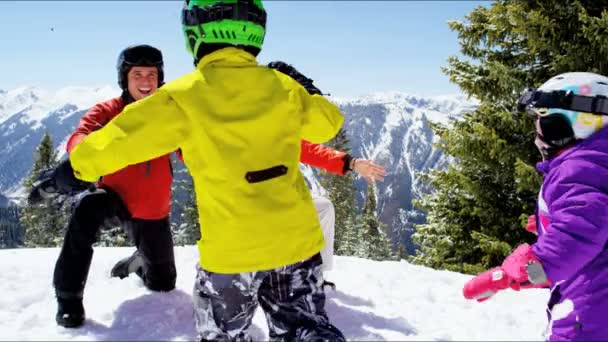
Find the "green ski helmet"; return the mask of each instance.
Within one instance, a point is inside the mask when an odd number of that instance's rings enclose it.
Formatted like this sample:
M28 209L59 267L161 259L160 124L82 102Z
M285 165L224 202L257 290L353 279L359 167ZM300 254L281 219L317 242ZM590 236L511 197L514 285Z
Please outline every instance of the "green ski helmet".
M231 46L241 47L255 55L260 52L265 34L266 14L261 0L185 0L184 7L182 11L182 24L188 52L193 56L196 63L205 55L220 48Z

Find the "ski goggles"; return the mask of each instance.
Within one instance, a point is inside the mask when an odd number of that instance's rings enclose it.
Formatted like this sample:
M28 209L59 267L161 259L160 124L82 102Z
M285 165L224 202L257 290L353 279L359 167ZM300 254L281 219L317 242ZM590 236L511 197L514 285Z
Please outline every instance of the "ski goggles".
M517 110L520 112L526 112L529 116L533 118L545 116L552 114L548 111L539 111L539 108L561 109L569 111L588 113L599 115L608 115L608 97L602 96L596 96L592 97L576 95L572 91L558 90L548 92L540 91L534 88L529 88L523 91L517 103Z
M139 46L130 49L124 52L124 62L127 64L137 66L163 66L163 60L161 51L153 47L149 46Z
M186 6L182 12L182 24L186 26L196 26L210 22L225 20L248 21L265 27L267 18L267 14L264 10L253 4L252 0L238 0L234 3L219 3L209 6L200 7L195 5L192 9L188 9L188 5L190 1L186 1Z

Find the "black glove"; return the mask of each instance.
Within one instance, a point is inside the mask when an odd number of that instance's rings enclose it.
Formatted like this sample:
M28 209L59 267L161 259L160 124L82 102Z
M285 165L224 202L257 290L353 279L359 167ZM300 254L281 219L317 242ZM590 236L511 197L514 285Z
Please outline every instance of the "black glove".
M314 94L323 95L321 91L317 87L313 85L313 80L305 76L298 71L291 65L281 61L273 61L268 64L269 68L275 69L291 77L300 84L307 90L309 94L313 95Z
M57 193L57 189L54 178L55 169L45 169L40 172L37 178L34 182L31 190L28 196L27 201L29 205L33 205L41 203L44 199L52 197Z
M80 180L75 177L73 168L72 168L70 160L66 159L57 166L55 170L55 180L59 194L72 194L76 193L81 192L88 189L94 188L94 183L87 182Z
M35 181L28 197L28 204L39 204L43 199L52 197L58 194L67 195L72 195L88 189L94 189L95 187L94 183L85 182L76 178L69 159L62 162L54 169L43 170Z

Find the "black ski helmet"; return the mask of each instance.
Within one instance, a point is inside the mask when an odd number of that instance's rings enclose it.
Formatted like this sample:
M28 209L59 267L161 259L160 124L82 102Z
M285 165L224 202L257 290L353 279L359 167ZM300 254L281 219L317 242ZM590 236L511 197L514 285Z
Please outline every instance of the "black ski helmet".
M129 46L120 52L117 63L118 81L119 86L123 91L127 91L128 80L127 75L130 70L133 66L147 66L156 67L158 70L158 87L162 85L164 80L163 59L161 51L158 49L149 45L137 45Z

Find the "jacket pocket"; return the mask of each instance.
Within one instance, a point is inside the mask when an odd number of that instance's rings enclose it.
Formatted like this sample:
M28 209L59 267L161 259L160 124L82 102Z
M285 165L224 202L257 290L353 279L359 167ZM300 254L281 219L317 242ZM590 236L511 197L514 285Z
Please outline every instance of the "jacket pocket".
M284 165L278 165L267 169L256 171L250 171L245 174L245 179L250 183L256 183L261 182L275 178L285 175L288 171L288 167Z

